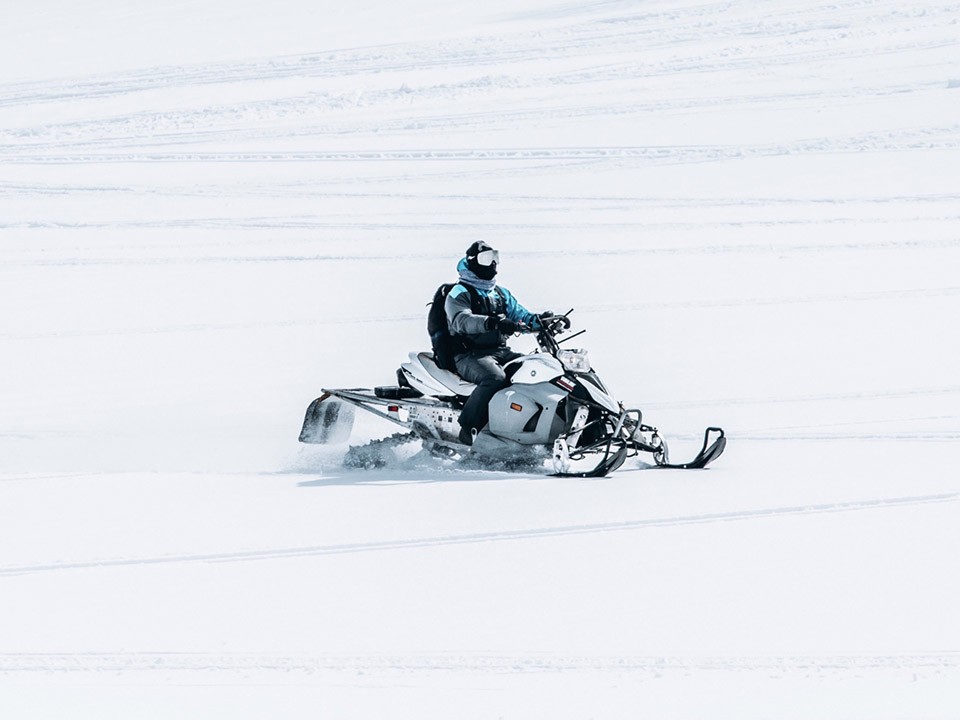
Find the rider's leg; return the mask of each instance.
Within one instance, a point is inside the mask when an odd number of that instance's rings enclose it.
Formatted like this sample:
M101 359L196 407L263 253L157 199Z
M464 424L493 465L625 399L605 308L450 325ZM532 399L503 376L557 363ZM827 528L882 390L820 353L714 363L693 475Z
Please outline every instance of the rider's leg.
M461 412L459 420L462 429L460 438L465 440L473 430L480 431L487 423L489 416L488 404L492 397L501 389L508 385L504 371L493 355L476 355L471 352L456 357L457 372L463 379L476 384L476 388L467 400Z

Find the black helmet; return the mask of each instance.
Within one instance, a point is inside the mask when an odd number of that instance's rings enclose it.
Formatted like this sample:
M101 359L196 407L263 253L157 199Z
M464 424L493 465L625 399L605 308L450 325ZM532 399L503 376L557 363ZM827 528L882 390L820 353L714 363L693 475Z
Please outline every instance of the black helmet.
M497 274L499 259L499 253L483 241L476 241L466 250L466 257L468 269L478 277L485 280L493 280Z

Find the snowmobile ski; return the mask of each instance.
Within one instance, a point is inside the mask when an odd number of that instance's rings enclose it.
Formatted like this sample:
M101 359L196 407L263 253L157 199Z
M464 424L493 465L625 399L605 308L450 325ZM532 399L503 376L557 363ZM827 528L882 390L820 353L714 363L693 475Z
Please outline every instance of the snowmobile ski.
M705 430L703 447L694 459L686 463L672 464L668 462L658 463L657 466L661 468L672 469L702 469L715 460L723 453L726 445L726 440L724 431L720 428L714 427L710 427ZM711 442L711 433L718 433L719 435Z

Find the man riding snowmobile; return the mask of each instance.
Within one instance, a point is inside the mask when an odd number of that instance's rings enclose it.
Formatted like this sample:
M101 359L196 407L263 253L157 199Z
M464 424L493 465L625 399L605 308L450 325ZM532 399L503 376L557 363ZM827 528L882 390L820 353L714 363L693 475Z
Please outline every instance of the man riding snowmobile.
M458 266L459 282L442 284L435 293L426 322L433 352L413 351L397 370L397 384L369 388L327 389L308 406L299 440L308 444L329 444L349 439L356 407L408 431L349 448L343 460L346 467L383 467L396 459L395 449L409 442L421 442L423 452L442 461L459 461L472 457L484 462L518 463L534 468L550 460L556 475L566 477L602 477L620 468L627 459L648 452L658 468L703 469L721 455L727 442L722 428L708 427L701 451L688 463L671 463L666 444L656 427L644 423L641 409L626 407L611 395L591 364L586 349L563 348L561 344L581 335L584 331L557 340L570 327L569 314L531 313L496 282L500 254L486 243L473 242ZM511 350L505 341L516 332L535 332L538 349L523 356Z
M470 446L476 434L488 423L488 403L496 393L508 385L503 365L522 356L508 347L506 339L518 332L531 332L541 329L541 318L554 317L548 312L535 315L519 304L507 289L497 284L499 253L482 240L470 245L457 267L460 280L447 294L444 306L449 332L455 345L454 356L456 371L463 379L477 386L467 400L459 417L461 442ZM569 328L569 320L565 317L561 320Z

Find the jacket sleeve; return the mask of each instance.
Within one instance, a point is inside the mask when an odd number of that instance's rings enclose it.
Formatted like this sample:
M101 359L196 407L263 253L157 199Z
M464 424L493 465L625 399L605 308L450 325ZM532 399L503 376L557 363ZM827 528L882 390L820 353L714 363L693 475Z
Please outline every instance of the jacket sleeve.
M540 322L537 316L518 303L512 294L505 288L500 288L503 292L505 300L506 316L515 322L521 323L531 328L536 329L540 329Z
M445 302L445 310L450 333L456 335L477 336L487 332L487 315L475 315L472 311L472 306L469 291L461 286L455 286L448 295Z

